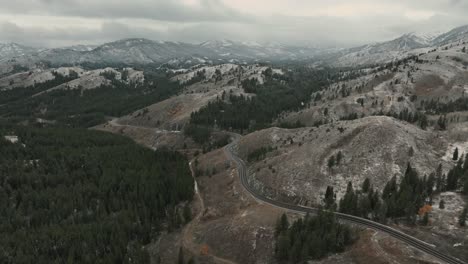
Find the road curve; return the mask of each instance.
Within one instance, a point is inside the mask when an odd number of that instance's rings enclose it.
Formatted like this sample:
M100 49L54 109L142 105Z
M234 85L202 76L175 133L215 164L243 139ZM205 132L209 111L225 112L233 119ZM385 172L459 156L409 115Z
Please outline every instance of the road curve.
M335 212L335 216L340 219L369 228L386 233L391 236L412 246L430 255L450 264L466 264L468 263L441 252L439 252L435 246L418 239L388 226L366 219L350 215ZM274 200L257 193L248 183L247 167L245 162L234 153L234 148L239 140L240 135L232 135L236 139L231 143L223 148L228 158L235 162L237 166L239 177L244 188L256 199L262 202L285 209L301 213L316 213L319 209L297 205Z

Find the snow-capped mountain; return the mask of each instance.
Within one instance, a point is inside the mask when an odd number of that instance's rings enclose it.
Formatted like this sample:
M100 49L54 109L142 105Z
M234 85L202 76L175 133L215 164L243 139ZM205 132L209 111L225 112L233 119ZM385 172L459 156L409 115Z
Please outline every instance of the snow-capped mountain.
M173 58L185 56L203 56L209 51L205 49L200 49L195 45L186 43L176 42L153 41L146 39L125 39L102 45L87 53L82 56L80 60L84 61L99 62L103 61L113 63L141 64L150 63L164 62Z
M201 49L196 45L184 43L154 41L146 39L126 39L104 44L96 47L88 46L77 46L66 48L58 48L45 50L36 53L23 56L23 63L34 62L48 62L54 65L75 65L83 63L110 64L142 64L166 62L174 58L208 53L207 49Z
M458 27L446 33L440 35L435 38L434 39L432 44L435 45L443 45L455 42L462 41L468 41L468 25Z
M79 45L75 45L62 48L65 49L69 49L75 51L90 51L99 46L97 45L85 45L81 44Z
M0 43L0 61L20 56L22 56L33 53L37 51L37 49L35 48L25 46L15 43Z
M318 49L307 47L300 47L283 45L278 43L268 43L263 45L256 42L239 42L228 40L222 40L220 41L208 41L200 44L201 47L209 48L212 51L219 57L229 57L237 59L257 59L278 60L297 59L306 57L310 57L317 54Z
M410 55L423 53L446 44L468 40L468 26L463 26L442 34L428 34L408 33L390 41L375 43L347 49L319 49L314 47L285 45L278 43L261 44L256 42L223 40L208 41L198 44L164 41L155 41L141 38L125 39L107 43L98 46L80 45L62 48L48 49L35 49L16 44L0 44L0 61L15 57L15 62L26 66L36 64L40 62L46 62L56 66L69 65L78 65L83 63L104 65L123 64L131 65L136 64L149 64L154 63L173 66L192 65L207 63L221 63L225 62L238 63L257 61L283 61L287 60L302 61L312 61L316 64L327 64L335 66L357 66L369 64L378 64L400 59Z
M330 63L339 66L348 66L368 64L376 64L385 62L407 56L408 52L426 47L430 44L430 40L421 37L413 33L409 33L390 41L378 43L370 44L342 51L329 58L331 59Z
M398 38L389 41L370 44L354 48L341 50L323 57L323 55L315 58L316 59L320 59L323 63L338 66L356 66L385 63L392 61L401 59L411 55L416 55L446 44L464 41L468 41L468 26L463 26L442 34L434 33L411 33L405 34Z
M156 41L140 38L136 39L125 39L103 44L97 47L85 46L77 46L44 50L33 54L29 53L23 56L23 63L45 61L55 65L88 63L111 64L134 64L167 63L175 59L187 58L188 60L199 61L219 61L230 62L234 61L241 62L260 60L292 60L297 59L310 58L318 52L318 49L307 47L297 47L271 43L266 45L262 45L254 42L239 42L227 40L215 41L209 41L198 44L193 44L180 42L160 41Z

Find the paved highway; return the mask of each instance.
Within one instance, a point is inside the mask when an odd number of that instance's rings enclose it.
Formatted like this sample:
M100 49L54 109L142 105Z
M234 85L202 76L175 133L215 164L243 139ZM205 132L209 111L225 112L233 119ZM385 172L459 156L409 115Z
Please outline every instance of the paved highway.
M388 226L366 219L350 215L339 213L335 213L337 218L343 220L369 228L386 233L397 239L406 243L449 264L467 264L467 263L444 253L438 251L438 249L433 245L427 243ZM254 198L262 202L285 209L301 213L315 213L319 210L316 208L306 207L274 200L257 193L248 183L247 167L245 162L235 154L234 149L239 139L239 135L233 135L235 140L224 148L224 150L229 159L235 162L237 166L240 179L243 186Z

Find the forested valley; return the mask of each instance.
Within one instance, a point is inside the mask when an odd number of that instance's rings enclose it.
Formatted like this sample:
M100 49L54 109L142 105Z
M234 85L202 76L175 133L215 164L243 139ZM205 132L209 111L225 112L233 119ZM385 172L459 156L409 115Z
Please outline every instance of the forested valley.
M163 229L175 229L191 218L181 207L181 203L191 200L193 193L193 183L187 159L179 153L167 150L154 151L140 146L129 139L116 135L82 129L17 127L2 122L0 144L0 263L149 263L149 254L143 247L154 240ZM18 142L5 140L4 135L14 135L18 137Z

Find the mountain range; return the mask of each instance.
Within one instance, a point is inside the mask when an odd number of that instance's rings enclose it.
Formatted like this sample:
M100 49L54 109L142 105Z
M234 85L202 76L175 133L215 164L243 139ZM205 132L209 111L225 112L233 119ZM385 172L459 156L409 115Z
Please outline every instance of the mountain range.
M209 62L213 63L228 62L238 62L267 61L310 60L321 63L336 66L352 66L369 64L382 63L402 58L409 55L427 51L431 48L456 42L468 40L468 24L439 35L426 35L410 33L389 41L370 44L352 48L332 49L321 49L313 47L284 45L279 43L261 44L253 42L242 42L227 40L209 41L198 44L193 44L181 42L155 41L141 38L125 39L103 44L98 46L79 45L68 47L48 49L30 47L14 43L0 44L0 61L7 61L20 64L24 66L29 66L33 63L45 62L55 65L74 65L86 63L97 64L148 64L155 63L159 64L170 63L182 66L181 64L195 64Z

